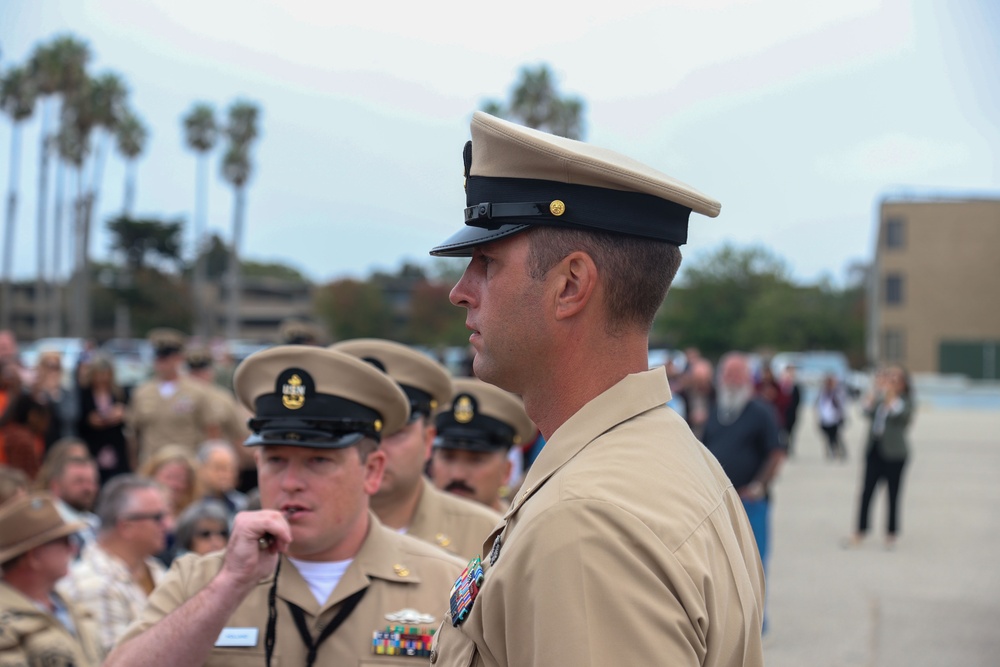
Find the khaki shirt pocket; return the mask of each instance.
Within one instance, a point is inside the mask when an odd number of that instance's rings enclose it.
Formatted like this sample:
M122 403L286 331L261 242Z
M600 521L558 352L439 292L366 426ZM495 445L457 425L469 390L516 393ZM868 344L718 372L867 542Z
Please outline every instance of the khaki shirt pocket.
M260 647L214 647L205 663L205 667L245 667L249 665L265 666L265 651ZM271 667L281 667L281 661L278 655L273 655L271 662Z
M430 658L430 664L434 667L469 667L475 664L477 652L476 644L462 631L452 625L449 613L435 635Z

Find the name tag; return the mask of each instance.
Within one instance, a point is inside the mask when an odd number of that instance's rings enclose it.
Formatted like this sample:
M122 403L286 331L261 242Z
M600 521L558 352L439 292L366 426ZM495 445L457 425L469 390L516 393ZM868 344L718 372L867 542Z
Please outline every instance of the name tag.
M241 628L237 627L227 627L222 630L215 644L216 647L253 647L257 645L259 629L254 627Z

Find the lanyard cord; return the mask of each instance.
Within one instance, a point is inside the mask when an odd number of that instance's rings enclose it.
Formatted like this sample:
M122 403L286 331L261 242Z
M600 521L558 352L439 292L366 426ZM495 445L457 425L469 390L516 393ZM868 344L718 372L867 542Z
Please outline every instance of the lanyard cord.
M281 563L281 557L279 555L272 584L268 594L268 620L265 638L266 667L271 667L271 660L275 643L277 614L276 603L276 591Z
M322 631L314 642L308 629L303 610L286 599L286 603L291 612L302 641L309 648L306 667L313 667L319 646L344 622L360 601L368 589L364 588L356 592L346 599L336 615Z
M323 629L315 642L309 633L303 610L290 602L286 601L302 640L309 650L306 667L313 667L319 646L344 622L360 601L368 589L364 588L356 592L346 599L336 615L327 626ZM275 571L274 579L268 595L268 620L265 638L266 667L270 667L276 638L277 609L276 602L276 591L281 562L280 556Z

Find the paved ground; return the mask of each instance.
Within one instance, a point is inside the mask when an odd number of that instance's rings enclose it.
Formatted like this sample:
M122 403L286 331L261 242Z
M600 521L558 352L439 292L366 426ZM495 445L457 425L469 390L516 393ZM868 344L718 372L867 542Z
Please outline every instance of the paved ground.
M785 466L776 487L773 509L773 551L769 568L769 631L764 640L766 664L770 667L1000 666L1000 410L943 409L924 406L919 412L911 432L912 456L903 477L901 537L894 551L883 549L885 518L884 492L877 491L872 510L873 531L860 550L843 550L837 543L849 533L856 519L865 419L852 414L845 436L850 458L844 463L825 461L822 443L811 409L801 413L794 456Z

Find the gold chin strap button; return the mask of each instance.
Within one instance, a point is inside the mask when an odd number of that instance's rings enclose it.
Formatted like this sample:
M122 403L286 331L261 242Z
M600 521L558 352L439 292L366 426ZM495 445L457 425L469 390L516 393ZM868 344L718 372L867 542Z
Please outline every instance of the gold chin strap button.
M566 206L563 201L557 199L552 201L549 206L549 210L551 214L558 217L564 214L566 209Z

